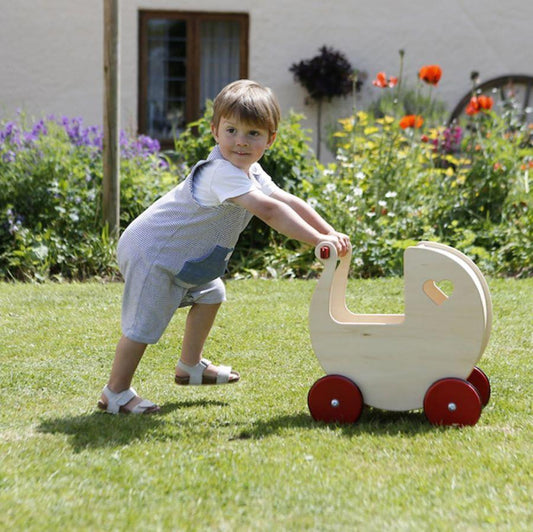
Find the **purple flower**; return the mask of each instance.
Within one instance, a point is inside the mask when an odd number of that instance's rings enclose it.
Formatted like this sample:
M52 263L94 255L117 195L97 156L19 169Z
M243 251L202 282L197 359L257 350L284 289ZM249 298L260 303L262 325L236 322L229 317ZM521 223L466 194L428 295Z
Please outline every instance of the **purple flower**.
M16 123L10 121L6 123L3 131L0 131L0 142L4 143L8 142L16 146L20 146L21 142L19 129Z
M439 138L433 140L432 142L436 150L444 154L448 154L456 152L459 150L461 141L463 136L463 129L457 126L453 126L444 130Z
M66 116L58 118L50 114L46 119L42 119L34 123L30 129L22 132L19 122L10 121L0 125L0 148L4 145L1 156L4 161L11 162L15 160L16 156L21 150L37 148L36 142L50 134L49 127L50 123L56 123L64 130L72 146L86 149L90 157L94 158L100 156L103 149L103 131L101 127L95 126L85 127L81 117L70 118ZM150 158L160 152L160 143L156 140L144 135L130 136L122 129L119 139L121 155L124 159L143 158ZM156 166L163 168L167 166L165 162L155 161ZM88 182L92 179L90 175L86 178Z
M35 124L34 125L31 134L37 137L41 135L46 135L48 134L48 130L44 121L42 119Z
M123 158L128 159L138 157L149 157L159 152L160 148L160 145L158 141L147 136L143 135L130 139L124 131L121 131L120 140L121 154Z
M32 132L26 132L23 134L24 142L26 145L30 145L34 143L37 139L38 137L39 136Z
M15 215L14 211L10 207L6 212L8 224L8 230L11 235L17 233L22 225L22 218Z
M2 157L3 161L9 163L14 162L16 158L16 154L14 151L10 150L3 154Z

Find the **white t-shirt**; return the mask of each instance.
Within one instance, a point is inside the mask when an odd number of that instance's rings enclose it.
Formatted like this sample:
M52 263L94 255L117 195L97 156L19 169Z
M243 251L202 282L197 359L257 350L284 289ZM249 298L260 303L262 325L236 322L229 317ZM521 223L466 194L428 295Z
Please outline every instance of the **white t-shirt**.
M259 163L254 163L249 170L250 177L243 171L224 160L224 162L217 165L216 172L212 171L209 164L198 168L193 184L193 197L203 206L217 206L227 200L247 193L255 189L260 190L267 195L273 194L277 187L270 177L262 168Z

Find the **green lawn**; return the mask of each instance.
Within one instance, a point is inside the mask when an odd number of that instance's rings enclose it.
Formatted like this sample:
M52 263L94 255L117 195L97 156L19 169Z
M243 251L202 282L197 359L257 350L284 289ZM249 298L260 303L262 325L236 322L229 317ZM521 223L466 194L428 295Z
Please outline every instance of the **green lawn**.
M492 398L476 426L462 429L432 427L421 412L400 413L366 410L356 426L328 426L311 421L306 402L308 389L323 373L310 347L307 314L314 281L237 281L228 284L228 302L222 307L205 355L241 371L241 383L224 387L179 388L173 384L173 370L179 348L185 312L178 312L160 343L148 350L133 382L139 393L163 406L161 416L109 416L95 410L98 396L107 378L119 330L121 284L0 284L0 529L20 531L57 531L254 530L379 531L383 530L450 531L533 531L532 333L533 279L521 280L489 280L494 302L494 322L491 340L480 365L492 380ZM350 281L349 302L355 312L403 312L403 282L397 279Z

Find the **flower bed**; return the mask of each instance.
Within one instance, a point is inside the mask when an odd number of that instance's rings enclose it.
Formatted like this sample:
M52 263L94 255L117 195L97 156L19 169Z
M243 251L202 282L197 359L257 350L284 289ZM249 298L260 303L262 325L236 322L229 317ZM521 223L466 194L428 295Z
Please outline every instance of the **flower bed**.
M50 117L30 124L20 113L15 121L0 123L0 278L41 280L48 278L83 279L94 276L112 276L116 274L115 247L102 220L101 205L102 171L102 131L94 127L84 127L82 120ZM147 137L129 137L123 132L120 139L121 155L121 225L125 226L176 179L167 171L167 164L159 157L159 143Z
M462 120L447 127L444 113L434 97L443 72L437 64L421 67L415 89L408 88L402 77L379 72L373 82L379 94L387 96L369 110L354 110L353 114L339 121L339 128L331 137L337 159L324 169L310 152L308 133L300 127L301 116L292 113L282 122L277 140L260 163L283 187L312 203L337 229L350 235L354 246L352 275L363 277L401 275L403 249L420 240L435 240L454 246L474 259L486 274L522 276L533 275L533 220L530 175L533 170L532 129L519 121L511 106L496 110L490 97L474 94ZM0 122L0 279L83 279L95 276L116 276L115 243L110 239L101 215L102 159L102 132L97 128L84 126L81 119L54 118L28 123L22 114L15 121ZM176 141L176 152L162 158L157 141L141 136L121 135L121 228L126 227L130 221L177 182L198 159L206 157L212 145L209 105L205 115ZM312 273L313 250L273 232L256 220L242 237L231 264L231 276L306 276ZM170 172L166 160L175 161Z
M409 114L403 114L402 97L408 92L399 79L380 71L373 82L379 91L395 91L386 114L353 110L355 114L339 121L340 128L334 133L336 161L326 169L320 179L301 183L309 199L338 229L351 235L354 246L353 274L361 276L398 275L402 273L402 251L418 240L436 240L453 246L468 254L488 274L525 276L533 274L533 247L530 175L533 165L532 127L517 121L513 110L494 109L491 97L474 95L463 119L449 127L431 117L426 120L426 110L432 107L432 97L443 73L438 64L421 67L415 91L415 110Z

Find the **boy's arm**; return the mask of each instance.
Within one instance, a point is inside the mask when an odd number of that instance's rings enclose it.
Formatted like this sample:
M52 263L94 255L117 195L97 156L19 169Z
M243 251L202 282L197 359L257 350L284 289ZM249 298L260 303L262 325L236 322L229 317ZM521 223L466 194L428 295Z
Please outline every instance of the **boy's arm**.
M280 201L291 207L296 212L308 223L322 234L328 234L335 233L334 228L330 225L307 203L301 199L281 189L277 189L270 197Z
M231 199L236 204L246 209L277 231L289 237L315 246L322 241L331 242L336 248L338 253L341 257L347 252L349 244L348 237L335 232L332 227L328 224L309 206L304 202L296 197L282 191L277 191L269 196L258 190L253 190L245 194Z

